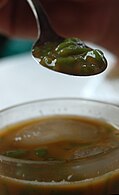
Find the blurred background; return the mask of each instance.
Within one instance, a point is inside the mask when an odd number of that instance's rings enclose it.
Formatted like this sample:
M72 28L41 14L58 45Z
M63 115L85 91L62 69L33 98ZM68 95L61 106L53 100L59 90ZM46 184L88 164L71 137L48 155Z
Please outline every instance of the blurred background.
M30 40L15 39L11 39L0 34L0 58L1 58L14 55L27 52L31 50L32 44L33 42Z

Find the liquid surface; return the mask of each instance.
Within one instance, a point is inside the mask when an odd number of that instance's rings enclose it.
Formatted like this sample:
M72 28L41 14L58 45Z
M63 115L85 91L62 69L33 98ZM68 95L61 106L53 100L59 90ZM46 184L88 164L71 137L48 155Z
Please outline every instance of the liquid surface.
M40 161L41 160L46 160L50 161L57 160L65 160L67 161L77 159L84 159L93 156L102 154L119 146L119 131L115 129L110 125L99 121L95 121L87 119L76 117L61 116L59 117L53 117L45 118L40 120L32 121L27 122L23 124L19 124L7 130L3 133L0 133L0 154L2 154L11 157L23 159L34 160Z
M10 169L9 173L12 176L6 177L2 177L0 173L0 192L3 192L2 195L22 195L26 194L33 195L46 195L63 194L67 195L72 194L76 195L79 194L88 195L92 194L102 195L115 193L119 193L119 152L119 130L110 124L105 122L87 118L81 118L77 116L53 116L24 122L7 128L0 132L0 154L15 159L15 158L19 159L32 160L32 162L48 162L45 164L41 163L40 168L37 164L32 167L32 165L26 164L21 165L20 161L18 161L18 167L15 168L15 172ZM1 169L1 173L7 171L7 164L4 169ZM25 183L25 180L30 180L30 182ZM18 181L19 178L23 180ZM40 182L40 184L36 182Z
M105 57L104 56L103 52L97 49L93 49L89 47L83 42L80 39L76 38L65 38L63 42L59 43L55 42L46 42L45 44L37 45L33 50L33 56L38 59L39 63L44 66L52 70L63 73L71 75L80 76L88 76L98 74L102 72L106 69L107 65L107 61Z

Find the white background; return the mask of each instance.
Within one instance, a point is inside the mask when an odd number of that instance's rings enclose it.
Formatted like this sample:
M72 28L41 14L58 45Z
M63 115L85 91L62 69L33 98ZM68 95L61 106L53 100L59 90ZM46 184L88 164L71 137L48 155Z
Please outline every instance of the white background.
M70 76L54 72L47 69L41 66L35 62L30 53L10 57L0 60L0 109L2 109L21 103L39 99L59 97L82 97L86 98L99 100L119 104L119 65L115 57L110 53L101 48L103 50L108 61L108 67L106 71L101 74L95 76L87 77L78 77Z

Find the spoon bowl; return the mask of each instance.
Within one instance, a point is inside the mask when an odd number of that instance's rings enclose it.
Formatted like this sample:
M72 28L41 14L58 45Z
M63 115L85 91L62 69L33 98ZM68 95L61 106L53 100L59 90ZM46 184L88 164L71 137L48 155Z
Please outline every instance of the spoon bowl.
M36 61L41 65L49 69L62 73L77 76L88 76L98 74L102 72L106 69L107 65L107 61L105 57L104 56L103 52L98 49L93 49L88 46L82 41L78 38L66 38L62 37L55 32L52 27L49 21L47 14L41 4L39 0L27 0L35 16L37 24L38 32L38 36L37 40L33 46L32 50L32 54Z

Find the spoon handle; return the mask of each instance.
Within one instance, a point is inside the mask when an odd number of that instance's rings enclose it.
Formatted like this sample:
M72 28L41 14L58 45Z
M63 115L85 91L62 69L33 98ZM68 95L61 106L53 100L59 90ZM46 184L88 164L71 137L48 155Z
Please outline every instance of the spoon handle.
M27 1L29 4L33 12L36 19L38 31L38 39L40 36L40 41L41 43L48 40L54 40L58 38L58 36L52 28L49 21L48 17L40 2L40 0L27 0Z

